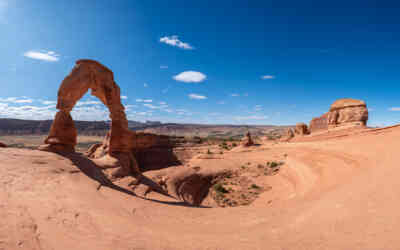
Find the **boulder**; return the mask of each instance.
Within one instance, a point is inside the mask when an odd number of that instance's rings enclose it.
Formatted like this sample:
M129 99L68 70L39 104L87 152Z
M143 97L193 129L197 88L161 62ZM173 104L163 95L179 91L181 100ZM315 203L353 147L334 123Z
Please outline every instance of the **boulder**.
M196 167L191 168L186 168L180 169L167 177L166 185L167 187L168 193L185 202L194 206L199 206L202 202L207 196L211 187L218 178L221 178L221 176L227 175L231 172L228 170L213 170L207 169L203 170Z
M365 101L347 98L345 99L340 99L334 102L331 106L329 112L326 113L319 117L312 119L309 127L311 132L313 132L321 130L325 130L343 127L362 126L366 126L368 119L368 111Z
M297 135L305 135L309 134L309 131L307 125L304 123L297 123L295 129L294 133Z

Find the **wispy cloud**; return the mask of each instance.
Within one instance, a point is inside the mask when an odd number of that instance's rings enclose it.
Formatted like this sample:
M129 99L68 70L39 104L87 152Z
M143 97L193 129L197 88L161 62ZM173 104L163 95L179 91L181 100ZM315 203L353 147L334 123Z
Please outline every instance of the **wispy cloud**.
M174 80L183 82L188 83L199 83L204 81L207 77L206 75L200 72L194 71L184 71L186 72L181 72L181 73L173 77Z
M59 57L61 56L53 51L37 51L31 50L24 53L24 55L25 57L37 60L47 61L50 62L54 62L59 61Z
M190 50L194 49L189 43L181 42L183 41L179 40L178 36L174 35L172 36L167 36L160 38L160 42L163 43L186 50Z
M240 96L240 95L236 93L233 93L229 96L236 97Z
M224 101L220 101L216 104L223 105L227 103Z
M100 101L78 101L76 105L77 107L81 106L92 105L102 104L101 103Z
M261 79L266 80L271 79L275 79L275 76L273 75L265 75L261 76Z
M400 107L392 107L388 109L390 110L388 111L400 111Z
M136 99L136 102L139 102L150 103L154 101L151 99Z
M190 94L188 95L190 99L202 100L207 99L207 97L203 95L195 94L191 93L193 94Z
M233 118L238 121L249 120L264 120L268 119L268 116L262 115L253 115L249 116L237 116Z
M149 86L147 85L149 84L145 83L142 85L146 88Z
M15 97L9 97L7 98L0 98L0 102L13 103L32 103L33 101L33 100L26 97L19 97L21 98Z
M129 98L126 96L120 96L122 97L120 98L125 100Z
M256 105L255 107L254 105L254 110L257 111L263 110L262 109L262 105Z
M45 105L57 104L56 103L58 102L54 101L44 100L40 100L41 103Z
M167 69L169 67L166 65L160 65L160 69Z

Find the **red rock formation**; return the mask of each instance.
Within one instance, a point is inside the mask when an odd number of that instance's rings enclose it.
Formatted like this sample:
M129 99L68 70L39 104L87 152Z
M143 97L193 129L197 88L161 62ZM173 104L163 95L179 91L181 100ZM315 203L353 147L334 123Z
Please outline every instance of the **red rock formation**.
M254 141L252 140L250 132L247 132L246 135L243 140L243 146L248 147L254 145Z
M305 135L309 134L309 131L307 125L304 123L297 123L295 129L294 133L297 135Z
M147 133L136 133L133 138L133 146L131 152L136 160L141 171L152 170L163 168L170 166L179 165L185 160L180 154L175 152L175 148L185 143L184 138L178 137L172 137L163 135L159 135ZM109 153L110 138L110 134L107 134L102 144L96 144L91 147L86 154L89 158L98 159L103 157Z
M287 142L289 141L295 136L294 132L292 128L288 128L286 131L286 135L283 136L283 137L279 140L283 142Z
M0 142L0 148L4 148L7 147L6 144Z
M329 111L321 116L313 119L310 123L310 131L313 132L321 130L325 130L332 129L337 127L358 126L364 126L367 124L368 116L368 110L364 101L352 99L339 99L332 104Z
M132 171L137 172L138 168L131 154L134 143L135 132L128 130L128 123L120 97L120 89L114 80L113 72L98 62L91 60L78 60L72 71L63 81L58 92L58 98L57 109L59 110L51 127L49 135L45 140L46 145L40 147L39 149L47 151L73 151L77 141L77 131L74 125L70 112L78 101L90 88L92 95L98 97L103 104L107 106L110 112L110 117L112 122L109 137L107 140L108 146L107 155L106 159L117 159L111 162L118 162L120 169L115 175L121 176L130 174Z

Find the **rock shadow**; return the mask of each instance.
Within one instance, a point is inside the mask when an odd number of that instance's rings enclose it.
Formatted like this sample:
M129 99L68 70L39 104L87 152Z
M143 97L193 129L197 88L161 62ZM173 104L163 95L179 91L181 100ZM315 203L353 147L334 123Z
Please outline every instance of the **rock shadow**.
M176 206L195 207L206 208L201 206L193 206L185 202L179 201L163 201L154 199L150 199L145 197L139 196L132 191L125 188L117 185L112 182L93 161L79 153L63 152L57 152L57 154L68 159L72 161L75 166L84 174L91 179L99 183L98 190L102 187L106 187L125 194L144 200L155 202L160 204ZM159 185L146 176L142 175L142 184L148 186L157 186ZM158 192L159 193L175 199L175 197L169 195L164 193Z

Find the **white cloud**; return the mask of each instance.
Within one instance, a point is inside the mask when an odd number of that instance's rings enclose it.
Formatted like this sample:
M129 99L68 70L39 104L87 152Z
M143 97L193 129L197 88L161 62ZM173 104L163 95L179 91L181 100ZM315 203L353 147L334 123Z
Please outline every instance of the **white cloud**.
M40 100L41 103L45 105L55 104L58 102L54 101Z
M146 103L142 105L151 109L159 109L160 107L159 106L155 106L155 105L149 103Z
M141 102L150 103L154 101L150 99L149 99L136 99L136 102Z
M89 105L94 105L101 104L101 102L99 101L79 101L76 105L77 107Z
M121 99L128 99L128 97L126 96L121 96Z
M188 95L190 99L202 100L207 99L207 97L202 95L196 94L190 94Z
M59 57L61 56L52 51L41 51L43 52L35 51L31 50L24 53L24 56L32 59L41 60L50 62L54 62L59 61Z
M168 66L166 65L160 65L160 69L168 69Z
M237 97L241 95L238 95L240 94L234 93L230 95L233 97Z
M174 35L169 37L167 36L160 38L160 42L163 43L186 50L190 50L194 49L190 44L183 42L178 39L178 36Z
M253 115L249 116L237 116L233 118L238 121L249 120L264 120L268 119L268 116L262 115Z
M145 83L143 84L146 89L148 86L148 85L149 84Z
M388 111L400 111L400 107L392 107L388 109L390 110Z
M174 80L189 83L199 83L205 80L207 77L206 75L200 72L194 71L184 71L186 72L181 72L181 73L173 77Z
M166 105L168 103L164 102L159 102L160 105Z
M18 97L10 97L6 98L0 98L0 102L15 103L32 103L33 101L33 100L26 97L16 98Z
M271 75L265 75L261 76L261 79L266 80L271 79L275 79L275 76Z
M22 99L20 100L15 100L14 103L31 103L34 101L30 99Z

